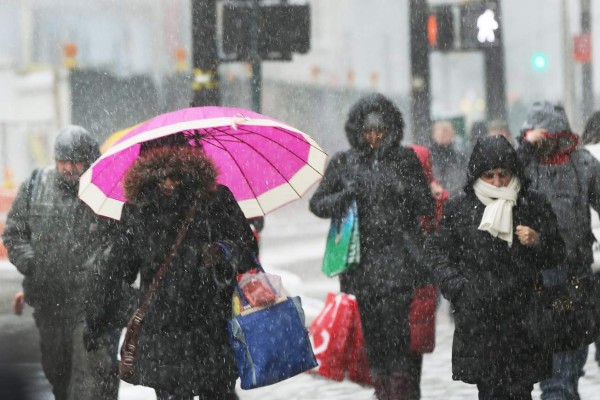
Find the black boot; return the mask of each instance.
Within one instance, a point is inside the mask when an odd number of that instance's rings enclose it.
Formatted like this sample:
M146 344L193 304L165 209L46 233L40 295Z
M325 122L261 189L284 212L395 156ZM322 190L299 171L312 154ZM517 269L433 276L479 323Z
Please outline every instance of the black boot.
M375 396L377 400L391 400L392 398L390 397L391 393L390 382L389 376L385 375L373 375L372 379L372 383L375 390Z
M410 380L408 374L401 372L394 372L389 376L390 384L390 400L413 400L411 387Z

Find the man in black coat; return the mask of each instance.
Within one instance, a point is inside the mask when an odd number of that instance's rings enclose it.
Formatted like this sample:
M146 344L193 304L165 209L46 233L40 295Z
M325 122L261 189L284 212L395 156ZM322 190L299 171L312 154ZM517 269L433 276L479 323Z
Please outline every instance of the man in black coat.
M592 275L591 266L593 260L592 245L595 239L592 232L590 206L600 212L600 163L586 149L577 149L578 137L572 133L566 113L562 105L546 101L533 103L521 128L519 155L523 163L527 178L531 180L531 186L546 195L556 215L562 236L566 246L566 258L561 265L564 277L587 278ZM588 355L588 346L583 346L577 350L557 353L554 359L554 369L552 378L540 383L543 392L542 399L578 399L578 382L583 373L583 369Z
M84 349L82 340L84 301L88 282L92 273L89 261L103 239L110 231L108 220L98 216L77 197L80 176L99 155L98 144L94 137L81 126L67 126L59 131L55 144L55 166L35 170L29 179L22 184L7 217L7 222L2 238L8 250L9 259L24 276L23 284L26 302L34 308L34 318L40 334L43 370L52 387L56 400L76 399L116 399L118 388L112 357L103 342L98 351L88 354Z
M345 128L351 149L336 154L331 158L324 176L310 202L310 211L322 218L341 218L354 200L357 204L360 241L360 266L340 274L340 285L343 292L356 295L361 317L370 367L374 376L375 392L378 399L404 398L417 400L420 396L419 384L422 359L421 355L410 351L408 315L414 289L423 285L426 274L419 258L422 231L418 223L418 216L430 216L433 212L433 199L422 167L414 151L401 145L404 125L401 113L390 100L377 93L359 100L350 110Z
M433 175L438 179L440 184L449 192L451 197L460 193L464 185L465 179L465 175L466 159L464 154L456 148L455 137L455 132L451 122L446 120L441 120L434 123L432 130L432 143L430 148L433 170Z
M551 374L551 354L544 346L536 341L534 327L530 318L535 284L542 270L561 261L564 256L564 244L558 230L556 217L544 196L530 189L516 152L504 137L483 137L475 146L468 165L467 180L463 193L449 200L446 204L440 230L428 243L434 275L443 295L452 303L455 311L455 328L452 353L452 379L478 385L480 400L516 400L531 399L532 385Z

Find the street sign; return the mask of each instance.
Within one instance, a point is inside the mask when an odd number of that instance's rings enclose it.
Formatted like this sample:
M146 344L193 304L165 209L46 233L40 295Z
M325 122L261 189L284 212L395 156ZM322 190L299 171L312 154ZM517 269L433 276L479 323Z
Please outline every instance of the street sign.
M260 5L257 24L258 32L258 51L262 60L291 60L291 53L307 53L310 48L310 9L308 5L289 5ZM233 3L223 5L222 22L222 36L221 45L225 57L224 61L241 61L250 59L251 49L252 5L244 3L237 4Z
M591 36L590 32L585 32L575 36L573 40L573 57L576 62L583 63L591 63L592 59L592 53Z

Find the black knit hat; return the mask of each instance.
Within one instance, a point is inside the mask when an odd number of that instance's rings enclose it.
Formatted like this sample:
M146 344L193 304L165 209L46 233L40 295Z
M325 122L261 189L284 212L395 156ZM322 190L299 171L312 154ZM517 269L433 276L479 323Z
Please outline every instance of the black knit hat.
M99 145L97 141L87 130L80 126L72 125L67 125L59 131L55 141L54 152L55 160L63 161L84 162L91 164L100 156Z

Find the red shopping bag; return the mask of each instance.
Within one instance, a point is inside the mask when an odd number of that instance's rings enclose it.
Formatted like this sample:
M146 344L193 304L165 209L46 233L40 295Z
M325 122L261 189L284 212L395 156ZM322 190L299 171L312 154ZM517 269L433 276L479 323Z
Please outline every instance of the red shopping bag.
M324 308L318 316L311 324L309 328L309 336L313 346L313 350L319 364L316 368L310 371L334 380L340 381L344 379L349 358L349 342L351 338L353 323L353 316L352 301L349 295L329 293L327 296Z
M319 366L311 371L333 380L340 381L347 377L354 382L365 385L371 385L371 379L358 307L355 296L342 293L338 294L329 293L322 311L309 327L309 333L313 347Z
M352 306L353 310L353 321L352 338L349 344L350 346L350 354L348 368L348 378L352 381L362 385L372 385L372 378L370 372L363 333L358 304L354 297Z
M429 353L433 352L435 345L435 322L436 300L436 287L432 285L427 285L422 287L415 289L413 300L410 308L409 319L411 346L411 351L419 353Z

